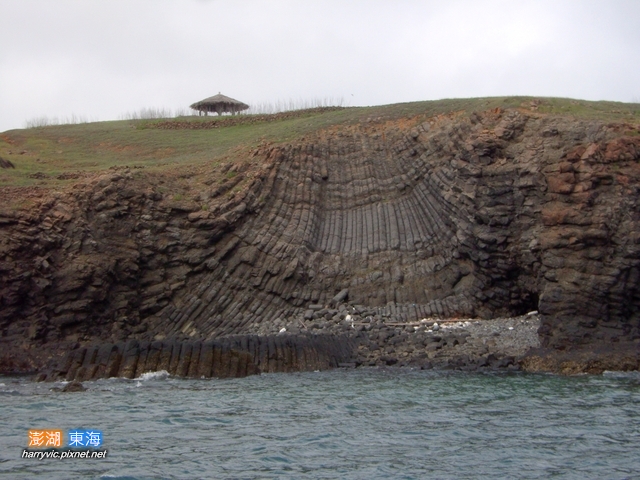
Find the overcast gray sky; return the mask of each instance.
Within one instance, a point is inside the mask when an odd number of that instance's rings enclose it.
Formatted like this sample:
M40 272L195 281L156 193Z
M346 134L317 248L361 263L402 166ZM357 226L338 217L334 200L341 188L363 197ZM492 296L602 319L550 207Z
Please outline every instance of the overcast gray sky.
M151 107L177 109L219 92L248 103L341 98L346 106L368 105L458 97L525 95L569 97L593 100L640 101L640 0L388 0L54 0L0 0L0 131L24 127L26 121L43 116L64 118L74 115L97 120L117 119L125 113Z

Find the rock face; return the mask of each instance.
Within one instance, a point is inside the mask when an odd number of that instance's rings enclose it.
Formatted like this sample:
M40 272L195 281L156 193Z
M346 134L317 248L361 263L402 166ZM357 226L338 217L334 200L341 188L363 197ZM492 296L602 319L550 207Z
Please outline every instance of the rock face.
M517 110L495 110L469 116L436 117L424 122L375 122L330 129L289 145L260 147L251 158L239 159L223 183L186 200L174 197L138 172L122 171L76 186L72 192L47 199L29 214L4 212L0 215L1 367L5 371L39 368L53 355L75 342L163 342L164 338L207 342L225 336L275 333L292 319L347 301L405 321L434 316L445 318L516 316L538 309L543 320L539 333L544 347L555 348L640 339L640 137L635 127L525 113ZM240 179L248 180L246 189L234 190Z
M267 337L249 336L233 336L211 341L180 341L170 340L149 342L134 340L115 344L105 343L76 349L69 353L56 365L39 375L38 380L54 381L63 379L77 382L109 377L136 378L146 372L165 371L172 375L191 378L211 378L242 377L263 372L311 371L334 368L351 358L353 343L345 337L337 338L328 336L294 337L284 335Z

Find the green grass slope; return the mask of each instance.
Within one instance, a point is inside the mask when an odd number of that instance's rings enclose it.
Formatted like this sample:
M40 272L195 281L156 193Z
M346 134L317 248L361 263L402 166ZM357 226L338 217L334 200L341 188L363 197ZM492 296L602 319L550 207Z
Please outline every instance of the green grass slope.
M315 109L284 114L229 117L189 117L167 120L130 120L51 126L9 131L0 134L0 157L12 163L15 168L0 168L0 187L37 187L44 189L64 187L80 178L114 167L128 166L160 171L168 167L216 164L242 151L251 149L263 142L276 143L289 141L326 128L363 122L409 118L417 120L443 114L460 113L499 108L520 108L540 114L554 114L601 119L605 121L629 123L640 123L640 105L611 102L594 102L566 99L523 97L496 97L475 99L451 99L397 104L385 106Z

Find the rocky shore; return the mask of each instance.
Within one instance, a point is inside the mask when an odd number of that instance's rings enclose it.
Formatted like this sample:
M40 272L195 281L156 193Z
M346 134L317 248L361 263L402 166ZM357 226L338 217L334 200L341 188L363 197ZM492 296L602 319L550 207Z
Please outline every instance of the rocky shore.
M205 164L172 172L123 169L81 180L61 192L41 192L24 210L0 208L0 372L39 371L68 352L110 345L122 354L129 341L139 342L129 355L139 363L148 345L192 345L252 338L282 362L266 369L294 368L300 345L322 335L353 341L353 350L338 359L327 346L319 347L320 365L409 365L454 368L518 368L571 372L636 367L640 330L640 126L498 108L466 115L457 114L370 121L334 126L288 143L261 145L218 164ZM536 358L520 359L531 348L539 348ZM19 147L19 135L7 139ZM135 131L144 137L150 128Z
M535 315L511 318L487 320L472 319L443 321L431 319L420 325L386 325L366 331L358 348L357 360L365 365L385 365L416 366L423 368L452 368L466 370L472 370L486 368L520 370L519 359L531 348L539 345L537 330L539 326L539 318Z
M313 308L304 315L312 318L298 319L275 332L268 332L264 335L239 335L206 342L175 339L151 342L130 341L118 344L101 344L85 347L74 346L72 351L37 376L37 380L53 381L57 380L80 381L113 377L136 378L149 371L165 371L176 376L196 378L223 377L239 377L266 372L308 371L336 368L378 367L382 366L411 367L423 369L440 368L467 370L503 369L520 371L522 359L528 351L540 345L537 333L540 323L537 311L519 317L488 320L470 319L423 319L416 322L397 322L393 316L383 316L378 312L358 306L341 305L337 308Z
M355 340L356 348L351 362L352 366L380 366L384 365L415 366L422 368L451 368L472 369L485 367L519 369L518 360L531 349L540 347L538 332L540 321L539 313L534 311L522 316L491 319L446 319L434 317L420 319L415 321L407 321L402 315L394 314L391 307L369 308L359 305L340 304L333 309L312 303L302 316L288 321L278 319L271 325L262 327L259 333L263 335L275 334L284 335L344 335Z
M601 373L606 370L630 371L640 369L640 342L627 342L561 351L541 347L539 335L540 315L536 310L520 316L490 319L454 319L428 318L407 322L383 309L372 309L357 305L340 304L335 308L312 304L301 317L286 321L278 319L271 326L263 326L259 334L237 335L206 342L181 338L150 342L132 340L115 344L103 343L82 347L78 344L71 345L71 351L39 373L34 379L41 381L67 380L76 382L112 377L136 378L147 372L162 371L185 378L238 377L263 373L322 370L336 368L380 367L485 371L489 370L547 372L562 374Z

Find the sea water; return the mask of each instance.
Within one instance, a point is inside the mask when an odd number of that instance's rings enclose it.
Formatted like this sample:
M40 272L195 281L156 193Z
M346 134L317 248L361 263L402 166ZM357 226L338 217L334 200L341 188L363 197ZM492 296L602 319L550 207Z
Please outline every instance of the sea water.
M422 479L531 478L620 479L640 478L640 374L636 373L568 377L538 374L502 373L491 374L373 368L289 374L267 374L240 379L183 380L163 374L147 374L135 380L114 379L85 382L88 391L67 394L50 390L64 384L34 383L25 378L0 377L0 476L13 479L113 478L117 479L198 478ZM96 429L103 433L101 449L108 451L105 459L22 459L30 429Z

